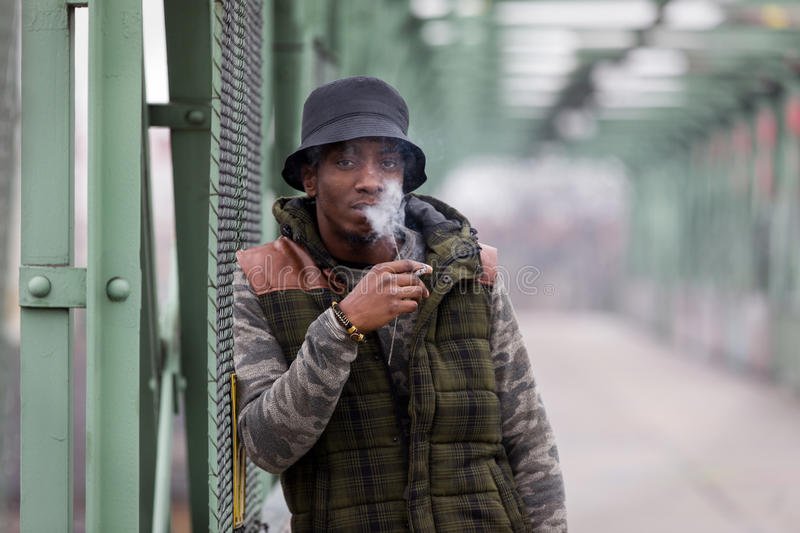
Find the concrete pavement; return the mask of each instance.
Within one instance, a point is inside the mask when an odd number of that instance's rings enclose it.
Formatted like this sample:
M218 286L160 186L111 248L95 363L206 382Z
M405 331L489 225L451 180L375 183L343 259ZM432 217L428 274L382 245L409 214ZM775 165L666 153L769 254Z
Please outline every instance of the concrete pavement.
M520 312L519 316L544 401L558 439L566 485L571 533L800 533L800 398L767 383L700 360L697 356L673 351L622 319L601 315L567 315Z

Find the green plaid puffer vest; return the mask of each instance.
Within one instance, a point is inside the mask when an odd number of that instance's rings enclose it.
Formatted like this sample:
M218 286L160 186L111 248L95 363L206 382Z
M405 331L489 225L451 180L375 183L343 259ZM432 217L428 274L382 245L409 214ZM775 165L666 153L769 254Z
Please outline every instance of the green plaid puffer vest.
M427 260L435 269L430 283L431 295L420 308L409 366L410 399L406 413L396 407L389 372L376 335L372 334L360 348L333 416L315 447L280 476L295 531L388 532L399 531L442 532L482 532L527 531L522 511L524 504L517 493L501 438L501 420L489 342L491 325L488 288L481 274L478 244L466 226L463 233L423 232L431 252ZM328 280L330 274L319 243L298 232L296 224L282 225L283 238L259 248L260 264L267 264L269 255L294 264L294 271L303 271L303 279L290 280L285 274L281 285L261 292L259 298L268 321L289 362L293 360L304 339L308 325L341 296L334 293Z

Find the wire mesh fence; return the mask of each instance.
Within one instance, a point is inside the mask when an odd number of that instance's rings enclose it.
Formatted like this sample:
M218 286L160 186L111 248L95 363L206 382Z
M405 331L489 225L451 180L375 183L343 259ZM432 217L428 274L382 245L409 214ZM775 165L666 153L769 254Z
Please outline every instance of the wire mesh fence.
M216 509L212 509L220 531L229 531L235 527L233 437L230 375L234 372L233 361L233 293L232 284L236 250L258 243L260 238L260 160L262 101L262 0L230 0L224 4L218 19L221 29L219 76L219 91L214 96L219 99L219 173L216 194L211 197L216 216L216 228L212 228L216 236L216 270L209 274L216 277L216 316L210 318L216 325L216 343L214 355L216 359L216 444L217 454ZM244 521L240 526L243 531L257 531L262 528L259 518L260 504L264 499L265 488L261 486L256 467L246 459Z

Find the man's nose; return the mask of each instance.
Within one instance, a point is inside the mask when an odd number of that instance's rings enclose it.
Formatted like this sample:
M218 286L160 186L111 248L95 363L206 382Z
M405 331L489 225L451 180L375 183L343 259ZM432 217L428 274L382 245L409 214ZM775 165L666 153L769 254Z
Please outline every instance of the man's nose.
M356 188L361 191L368 192L380 192L383 187L383 174L378 164L376 163L368 163L363 165L356 184Z

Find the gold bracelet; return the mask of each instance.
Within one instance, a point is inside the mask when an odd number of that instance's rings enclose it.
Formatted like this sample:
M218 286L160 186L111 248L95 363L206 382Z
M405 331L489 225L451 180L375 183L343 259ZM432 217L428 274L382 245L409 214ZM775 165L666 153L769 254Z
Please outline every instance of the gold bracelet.
M346 330L350 339L356 342L361 343L365 342L366 339L364 334L360 332L357 328L341 310L337 301L332 301L331 307L337 320Z

